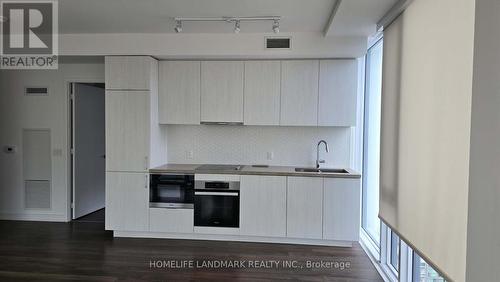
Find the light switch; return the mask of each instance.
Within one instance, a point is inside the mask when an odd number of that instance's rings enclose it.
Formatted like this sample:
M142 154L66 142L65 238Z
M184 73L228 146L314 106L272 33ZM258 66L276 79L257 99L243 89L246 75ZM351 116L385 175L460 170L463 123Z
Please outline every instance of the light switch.
M267 152L267 160L269 160L269 161L274 159L274 153L272 152Z
M194 152L192 150L188 150L187 152L186 150L186 158L189 159L193 159L194 157Z

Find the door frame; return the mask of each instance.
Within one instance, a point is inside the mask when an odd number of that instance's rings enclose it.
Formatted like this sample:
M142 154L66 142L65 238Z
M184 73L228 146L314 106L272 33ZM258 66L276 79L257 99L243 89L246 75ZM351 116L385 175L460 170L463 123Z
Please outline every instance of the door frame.
M67 132L66 137L66 165L67 169L66 180L67 193L66 198L66 221L69 222L73 220L73 212L72 208L73 200L73 189L74 185L73 170L73 159L71 150L73 137L72 124L73 117L72 116L72 85L75 83L100 83L105 84L105 79L102 77L93 77L80 78L76 77L74 78L66 78L64 81L66 97L65 106L66 104L66 128Z

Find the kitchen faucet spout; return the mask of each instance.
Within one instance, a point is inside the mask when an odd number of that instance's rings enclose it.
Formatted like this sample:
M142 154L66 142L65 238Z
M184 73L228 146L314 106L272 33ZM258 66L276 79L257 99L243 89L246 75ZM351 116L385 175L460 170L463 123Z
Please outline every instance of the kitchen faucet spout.
M317 145L317 153L316 164L316 168L320 169L320 164L325 163L325 160L320 160L319 157L319 148L321 144L323 144L325 145L325 149L328 154L329 150L328 143L324 140L320 140Z

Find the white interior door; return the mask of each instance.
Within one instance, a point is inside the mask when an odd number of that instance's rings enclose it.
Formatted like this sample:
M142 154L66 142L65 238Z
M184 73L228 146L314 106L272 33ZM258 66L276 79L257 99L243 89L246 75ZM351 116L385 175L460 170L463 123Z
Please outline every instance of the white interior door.
M73 202L72 217L75 219L103 208L105 204L105 93L104 89L90 84L73 83L73 101L72 105L73 123L73 194Z

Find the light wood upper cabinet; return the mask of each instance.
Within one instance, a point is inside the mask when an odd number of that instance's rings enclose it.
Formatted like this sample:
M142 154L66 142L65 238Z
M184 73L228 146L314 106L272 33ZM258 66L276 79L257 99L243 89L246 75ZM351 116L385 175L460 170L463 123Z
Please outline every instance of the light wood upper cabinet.
M159 64L159 120L160 124L200 124L200 61L161 61Z
M287 198L287 237L295 238L314 239L322 239L322 234L323 228L322 224L323 212L323 178L307 177L288 177Z
M247 125L279 125L280 115L280 84L281 68L280 61L245 61L245 68L244 103L244 123Z
M286 237L286 189L287 182L285 176L259 176L241 175L240 200L241 204L240 209L240 235L272 237Z
M158 79L154 76L157 72L158 67L157 62L154 58L147 56L106 56L105 61L105 88L111 90L151 90L157 88L155 84Z
M281 107L280 124L286 126L317 126L318 111L318 90L319 68L319 60L291 60L289 61L282 61L281 86Z
M148 174L142 173L106 172L106 203L105 224L106 230L135 231L149 231L149 201Z
M243 61L205 61L201 63L201 122L243 122L243 95L244 65Z
M356 126L357 100L357 88L358 70L357 61L353 59L339 59L337 60L324 60L320 61L320 70L319 89L318 126Z
M360 179L330 178L324 178L323 217L323 239L349 241L359 241L360 219Z
M149 91L113 91L107 90L105 100L106 107L105 111L106 119L106 171L133 171L137 172L146 171L149 165L149 150L150 146L149 142L150 122L150 108Z

